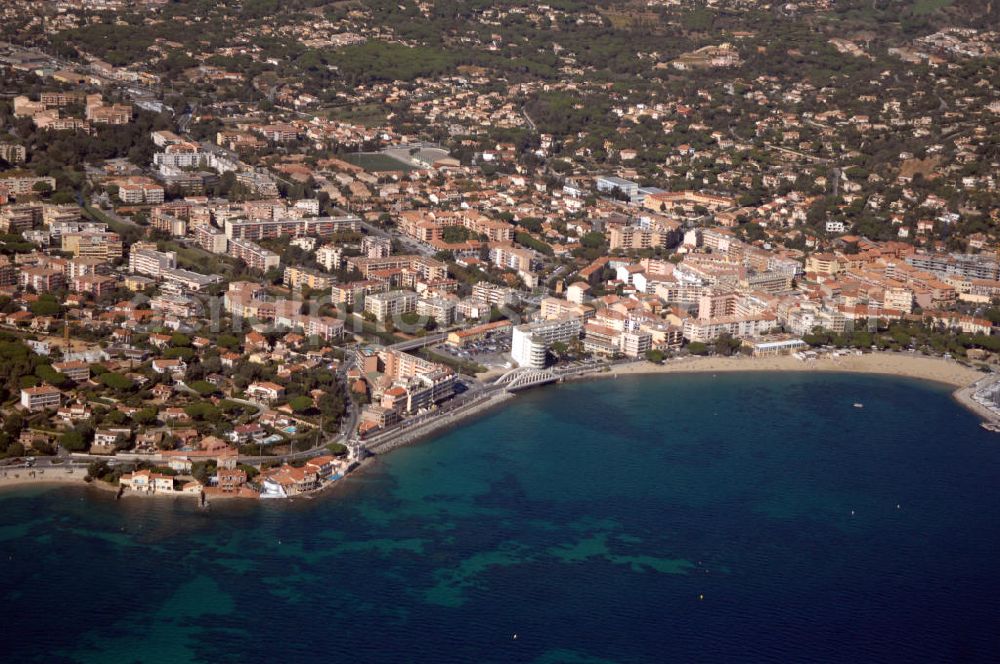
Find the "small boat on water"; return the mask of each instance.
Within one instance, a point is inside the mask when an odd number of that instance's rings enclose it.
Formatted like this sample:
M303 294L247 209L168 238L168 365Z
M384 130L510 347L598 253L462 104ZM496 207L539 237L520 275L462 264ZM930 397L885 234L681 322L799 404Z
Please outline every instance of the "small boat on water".
M862 408L864 407L862 403L857 402L852 405L856 408Z

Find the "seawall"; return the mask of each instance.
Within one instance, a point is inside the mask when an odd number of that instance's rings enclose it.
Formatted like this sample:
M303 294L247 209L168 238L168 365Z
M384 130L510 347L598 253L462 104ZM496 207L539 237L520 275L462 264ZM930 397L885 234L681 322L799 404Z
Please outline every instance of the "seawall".
M416 425L387 433L368 442L367 447L369 451L375 454L383 454L404 445L409 444L438 433L442 430L455 425L464 420L498 406L514 397L514 395L505 391L497 391L463 405L447 413Z

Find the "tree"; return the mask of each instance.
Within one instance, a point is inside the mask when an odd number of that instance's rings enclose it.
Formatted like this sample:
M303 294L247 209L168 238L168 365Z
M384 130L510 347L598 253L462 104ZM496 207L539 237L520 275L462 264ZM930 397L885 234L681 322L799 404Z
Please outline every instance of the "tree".
M645 352L645 356L646 360L652 363L657 364L662 364L665 358L665 354L662 350L658 349L651 349Z
M204 485L208 485L210 478L217 472L217 462L213 460L214 461L199 461L192 464L191 474L193 477Z
M191 341L189 336L179 332L175 332L177 333L172 334L170 342L171 346L176 347L186 347L191 345Z
M446 226L442 232L442 238L444 242L452 244L457 243L464 242L470 239L473 235L470 230L462 226Z
M154 406L148 408L144 408L132 414L132 420L137 424L145 426L146 425L153 424L157 419L157 410Z
M63 312L63 306L51 295L46 294L41 296L34 302L29 305L29 309L34 315L51 317L60 316Z
M801 337L803 341L813 347L816 347L826 345L830 343L831 339L830 335L820 330L815 330L811 333L805 334Z
M107 461L103 460L92 461L88 466L87 475L86 477L92 480L103 480L111 476L113 472Z
M40 364L35 369L35 375L45 382L57 387L64 388L70 387L73 383L68 377L52 368L50 364Z
M81 431L76 430L72 430L63 434L60 439L60 443L68 452L82 452L88 449L89 444Z
M733 337L727 333L723 333L715 340L714 349L716 354L724 356L730 356L741 347L741 341Z
M224 399L219 401L218 406L223 412L230 416L239 415L247 408L243 404L229 399Z
M697 355L708 355L708 349L707 345L701 342L691 342L687 345L687 349L690 354Z
M539 252L548 256L552 256L554 252L551 246L537 239L528 233L524 232L519 232L515 234L515 241L521 245Z
M2 427L2 431L13 437L19 435L24 425L23 417L19 413L13 412L5 418Z
M107 372L98 377L98 381L105 386L118 392L125 392L134 388L135 384L132 380L120 374L113 372Z
M101 421L102 426L120 426L126 424L129 418L123 411L115 409L107 413L107 414Z
M230 349L235 349L239 347L241 341L236 336L229 334L220 334L216 341L218 346Z
M237 468L245 472L248 480L252 480L260 474L259 470L253 466L246 464L238 464Z
M186 362L191 360L195 355L194 349L187 347L171 347L164 351L163 356L168 359L181 359Z
M209 421L214 422L220 420L222 416L221 410L211 403L207 402L200 402L184 407L185 413L193 419L203 421Z
M580 239L581 245L586 248L596 249L602 246L605 242L605 238L603 234L599 232L594 231L586 234Z
M291 398L288 402L294 412L299 413L305 412L313 408L313 399L307 396L298 396Z

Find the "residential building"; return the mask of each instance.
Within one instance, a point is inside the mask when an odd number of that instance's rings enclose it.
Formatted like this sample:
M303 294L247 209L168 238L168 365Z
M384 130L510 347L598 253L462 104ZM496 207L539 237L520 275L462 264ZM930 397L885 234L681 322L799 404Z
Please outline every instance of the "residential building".
M511 347L511 357L519 366L540 369L546 365L548 350L556 342L564 343L579 338L582 327L581 320L576 316L519 325L513 328Z
M90 377L90 365L85 362L76 360L69 362L56 362L52 364L52 368L68 378L78 382L86 380Z
M365 299L364 308L365 312L373 314L378 321L382 321L408 313L415 312L418 298L416 293L408 291L390 291L388 292L370 294Z
M177 268L177 260L176 253L171 251L165 252L158 251L154 243L136 243L131 246L129 254L129 272L143 274L156 278L160 277L165 270Z
M285 394L285 388L277 383L266 382L257 382L253 383L247 387L246 392L250 398L258 401L273 402L284 398Z
M20 398L20 403L22 407L31 412L36 412L51 408L58 408L61 404L62 394L60 390L50 385L42 385L36 387L22 388Z
M231 256L243 261L252 269L264 271L280 266L280 255L246 239L229 239L227 252Z
M332 288L336 282L335 278L330 275L321 273L317 271L297 266L287 266L284 271L283 276L283 284L294 291L304 288L308 288L315 291L326 290Z
M341 269L344 263L343 248L332 245L325 245L316 250L316 261L328 271L336 271Z
M416 308L416 312L419 316L432 319L441 327L446 327L452 324L455 318L456 304L453 300L442 298L422 298L417 301Z
M360 219L352 215L346 215L339 217L312 217L296 219L226 220L224 224L226 236L230 239L246 239L256 241L269 238L275 238L285 235L292 237L306 236L328 238L339 232L360 231Z

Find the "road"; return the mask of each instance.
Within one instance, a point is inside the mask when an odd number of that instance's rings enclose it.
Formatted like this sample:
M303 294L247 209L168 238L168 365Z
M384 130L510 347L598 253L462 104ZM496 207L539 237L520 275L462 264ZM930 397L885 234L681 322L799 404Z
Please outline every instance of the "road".
M446 340L448 335L447 331L439 333L426 335L426 336L394 344L388 347L393 350L406 351L437 344Z
M195 114L197 110L198 105L196 101L190 108L190 109L183 114L178 121L178 126L179 134L182 135L186 134Z
M90 206L90 211L96 211L96 215L100 221L100 216L108 217L112 222L140 229L146 228L136 223L130 218L123 217L112 210L101 209L94 206Z
M810 155L765 141L763 144L768 148L799 157L815 163L826 164L832 163L832 159L823 158Z
M86 470L90 462L77 461L64 455L57 456L20 457L25 460L19 463L7 463L0 465L0 471L17 470L43 470L49 468L69 468ZM29 458L34 458L33 462L25 461ZM106 460L110 457L99 457Z
M534 121L531 119L526 110L522 108L522 114L525 119L530 127L531 131L534 133L538 133L537 127Z
M391 233L383 229L362 220L361 227L370 235L386 238L398 241L406 249L408 253L413 253L425 256L432 256L436 251L434 248L405 236Z

